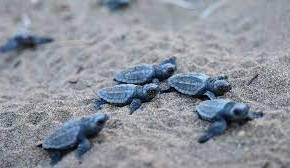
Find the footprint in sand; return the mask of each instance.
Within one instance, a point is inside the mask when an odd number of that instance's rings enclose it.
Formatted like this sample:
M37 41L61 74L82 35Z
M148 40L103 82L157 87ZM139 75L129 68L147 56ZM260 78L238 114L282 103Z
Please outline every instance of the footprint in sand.
M26 119L26 123L28 123L34 125L39 125L41 122L46 120L47 118L48 120L48 114L44 112L33 112L29 114Z
M0 127L4 128L8 128L12 127L18 123L19 123L20 118L21 120L21 115L17 114L14 112L3 112L5 113L0 113Z
M57 121L63 122L67 121L73 117L73 116L70 112L66 111L59 111L57 110L53 112L53 116L54 120L58 120Z

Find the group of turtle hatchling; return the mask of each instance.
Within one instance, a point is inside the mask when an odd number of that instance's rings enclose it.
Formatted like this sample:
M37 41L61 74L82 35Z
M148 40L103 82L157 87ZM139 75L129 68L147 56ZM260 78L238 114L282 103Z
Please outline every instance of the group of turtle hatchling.
M260 112L252 112L246 104L240 103L225 99L218 99L217 96L221 96L232 89L227 76L221 75L222 76L211 77L205 74L192 72L173 75L177 68L175 56L165 60L159 64L143 64L120 71L115 75L114 79L118 84L98 90L96 94L100 98L94 99L93 104L94 108L98 110L102 109L102 104L110 104L118 106L122 106L129 105L130 115L139 108L143 102L151 101L158 93L162 94L177 91L183 94L195 97L200 97L204 96L209 98L196 106L195 111L200 118L211 122L210 126L198 140L199 143L203 143L218 135L223 133L226 129L228 123L233 122L241 123L248 120L261 117L264 115ZM51 164L56 164L61 158L64 152L69 149L76 149L76 155L79 159L91 146L87 137L98 134L103 128L105 123L109 118L107 114L103 113L97 113L90 116L84 117L66 122L42 143L37 146L41 146L51 154ZM165 79L170 87L166 89L160 89L159 83Z
M147 64L140 65L126 69L117 73L114 80L120 83L112 87L108 87L98 90L97 93L99 99L94 100L94 107L99 110L103 104L107 103L119 106L124 106L129 104L130 108L130 115L139 108L143 102L147 102L153 99L161 90L159 86L160 81L164 80L173 75L176 69L176 58L172 57L163 61L163 62L159 64L155 64L151 65Z

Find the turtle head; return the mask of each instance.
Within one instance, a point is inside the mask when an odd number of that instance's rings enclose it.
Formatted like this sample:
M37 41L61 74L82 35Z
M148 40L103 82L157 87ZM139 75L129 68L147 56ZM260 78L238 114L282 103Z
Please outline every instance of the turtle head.
M156 73L157 78L162 79L166 79L171 76L173 75L177 68L176 63L176 57L174 56L172 57L167 59L163 61L157 66L158 68L156 70L157 75Z
M229 114L231 119L234 120L243 120L248 118L249 108L246 104L242 103L238 103L234 105L230 111L230 113Z
M107 114L103 113L97 113L95 114L94 114L90 116L85 120L83 124L85 125L85 128L87 128L87 134L92 135L96 134L102 130L106 122L109 118L109 116Z
M158 93L160 90L159 86L158 85L154 83L149 83L151 84L147 84L143 86L143 93L146 97L150 98L154 98Z
M171 57L167 59L166 59L159 64L161 66L167 64L172 64L176 66L176 58L177 57L173 56Z
M167 64L161 65L162 75L162 77L166 79L167 78L173 75L176 70L176 65L168 63Z
M212 88L214 93L216 94L214 95L220 96L226 93L227 92L229 92L232 88L230 84L227 80L215 80L213 84L213 88Z

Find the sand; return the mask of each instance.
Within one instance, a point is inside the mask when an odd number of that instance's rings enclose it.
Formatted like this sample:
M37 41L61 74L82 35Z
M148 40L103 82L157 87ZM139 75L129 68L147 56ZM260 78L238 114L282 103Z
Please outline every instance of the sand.
M28 50L1 55L0 64L0 167L10 168L37 167L49 167L49 154L34 145L44 139L60 124L70 119L95 113L90 102L95 97L94 91L105 86L113 85L112 77L117 70L142 63L155 63L173 55L177 55L178 69L177 73L192 71L203 72L210 75L227 74L234 89L223 97L247 103L254 111L263 111L265 116L242 126L231 125L226 133L202 145L197 143L197 139L208 126L208 122L200 120L193 112L193 107L201 101L176 93L159 95L151 102L145 104L130 117L126 106L122 108L106 105L102 111L107 112L112 117L98 137L91 139L92 149L85 154L81 164L75 159L73 152L67 155L56 167L109 168L140 168L147 167L170 168L180 167L227 168L255 168L290 167L290 91L290 47L290 6L288 0L273 1L261 0L228 0L218 5L208 14L202 15L203 11L213 4L214 0L199 1L195 0L190 1L196 8L192 10L187 10L163 1L151 0L140 0L127 9L119 12L111 13L96 4L94 0L88 1L40 1L0 0L0 38L1 44L17 30L17 26L23 14L27 14L32 21L31 30L40 35L50 35L56 39L55 43L44 45L35 50ZM248 86L247 84L257 73L258 77Z

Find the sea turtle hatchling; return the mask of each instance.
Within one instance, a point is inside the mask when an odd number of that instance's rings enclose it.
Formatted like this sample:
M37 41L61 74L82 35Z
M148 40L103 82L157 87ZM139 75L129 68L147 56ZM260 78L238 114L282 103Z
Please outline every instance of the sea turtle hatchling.
M54 131L47 139L43 141L43 143L37 145L38 147L42 147L50 153L51 161L51 165L55 165L59 161L60 161L62 157L66 152L67 150L76 148L76 157L80 159L82 155L88 151L91 147L91 144L87 138L88 137L97 135L103 128L106 122L109 118L108 114L102 113L97 113L92 115L68 121L59 128Z
M227 127L227 123L234 122L243 123L248 120L253 120L251 119L259 118L263 116L263 112L256 112L250 111L248 106L246 104L242 103L238 103L231 100L223 99L216 99L212 100L207 100L202 102L196 106L195 111L201 119L206 120L212 122L212 123L209 127L199 139L198 141L199 143L203 143L218 135L223 133Z
M0 51L1 53L5 53L13 50L18 49L34 48L41 44L49 43L54 41L54 39L49 37L43 37L34 35L29 32L22 32L17 34L11 38L8 39L6 43L2 46L0 47Z
M164 80L168 78L173 75L176 69L176 57L174 56L172 57L167 59L163 61L159 64L143 64L139 65L123 70L119 72L115 75L114 80L120 83L137 84L144 84L153 82L158 84L160 80Z
M130 114L131 114L141 106L142 102L147 102L154 98L158 93L159 91L159 86L156 84L152 83L142 86L131 84L122 84L104 88L97 91L97 95L99 96L99 99L94 100L93 104L95 108L99 110L103 104L109 103L118 106L124 106L129 104L130 110Z
M228 81L228 77L223 75L215 77L211 77L202 73L198 73L192 72L190 73L177 74L172 76L168 79L168 83L170 86L170 88L162 91L162 93L166 93L171 92L176 90L181 93L193 96L200 96L204 95L210 98L215 100L216 96L220 96L231 90L231 86Z

